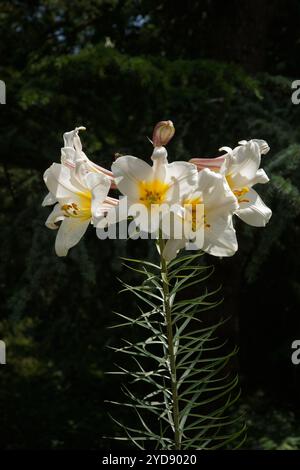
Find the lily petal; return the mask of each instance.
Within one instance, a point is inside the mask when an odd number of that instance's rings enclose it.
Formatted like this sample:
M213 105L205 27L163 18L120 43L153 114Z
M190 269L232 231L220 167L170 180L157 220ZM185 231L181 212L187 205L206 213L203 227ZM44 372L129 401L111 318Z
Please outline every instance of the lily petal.
M238 207L237 199L236 198L230 189L227 183L225 178L221 174L213 172L209 169L205 169L199 173L199 177L198 188L202 190L203 196L203 200L207 213L216 217L219 213L229 212L233 213Z
M263 169L259 169L256 174L252 181L251 179L250 185L253 186L258 183L263 184L269 182L269 178L266 173Z
M79 182L75 187L76 182L75 182L72 174L72 170L65 166L57 163L53 163L44 173L44 180L46 185L48 189L53 195L58 200L70 197L76 195L78 191L82 191L82 187L79 186Z
M57 201L57 200L54 195L50 192L45 196L45 197L42 203L42 205L43 207L55 204Z
M240 203L240 208L236 211L236 215L246 223L252 226L261 227L265 226L271 218L272 214L271 209L267 207L255 190L251 188L249 192L245 196L247 202Z
M62 222L59 228L56 239L55 246L55 250L57 255L61 257L67 255L70 248L74 246L78 243L85 233L89 225L90 221L83 221L79 219L73 218L65 218Z
M65 147L61 148L61 163L64 165L69 167L70 168L75 168L76 154L74 148L68 147Z
M239 188L247 185L255 178L260 165L261 159L259 147L257 143L253 141L250 141L243 145L236 147L233 151L233 156L230 160L229 166L227 169L227 174L230 174L231 183L233 188Z
M80 152L82 150L82 146L81 141L79 135L79 131L82 130L86 130L86 128L82 126L78 126L80 127L76 127L73 131L67 132L63 134L64 146L74 148L76 151Z
M175 203L187 197L195 187L197 183L198 179L198 171L196 165L188 162L179 161L168 164L167 173L167 182L172 190L172 202Z
M103 203L107 196L108 192L110 188L110 182L109 178L101 174L97 173L89 173L85 175L84 180L92 195L92 199L91 210L93 217L99 217L103 212Z
M45 223L46 227L53 230L57 230L58 228L58 223L65 219L65 214L61 209L60 204L56 204L52 211L48 217Z
M133 156L122 156L117 159L112 165L112 171L115 178L115 182L118 188L121 192L123 194L134 200L139 200L139 181L150 181L153 175L152 167L142 160L137 158Z
M236 233L232 221L232 215L228 215L223 217L219 217L211 226L210 228L205 230L204 244L202 249L206 252L214 256L225 257L233 256L238 249L238 245L236 237Z
M270 149L270 148L268 144L265 140L261 139L252 139L249 142L254 142L258 144L261 155L264 155L268 153ZM239 145L244 145L249 141L243 140L237 143L241 144Z

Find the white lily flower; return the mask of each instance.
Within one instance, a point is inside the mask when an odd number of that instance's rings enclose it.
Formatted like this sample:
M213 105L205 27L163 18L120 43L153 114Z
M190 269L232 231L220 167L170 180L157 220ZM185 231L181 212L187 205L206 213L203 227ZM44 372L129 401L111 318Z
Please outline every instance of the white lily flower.
M200 173L199 171L197 184L189 195L180 202L186 208L184 217L176 216L182 225L187 219L192 221L191 234L185 234L187 238L179 239L171 239L167 241L163 255L168 262L175 257L180 249L184 248L187 242L199 231L203 231L202 243L194 248L200 249L212 255L222 257L227 256L231 256L236 252L238 248L235 231L232 222L232 216L238 206L236 198L233 194L223 176L208 169L204 169ZM197 220L196 213L197 204L203 204L203 211L201 220Z
M153 162L153 166L140 159L133 156L123 156L118 158L112 165L112 170L115 180L116 185L122 194L128 197L128 215L136 215L133 208L138 204L143 206L144 211L144 215L139 218L139 227L141 231L146 232L150 231L154 233L158 230L159 222L159 217L153 217L157 211L163 213L164 210L169 210L169 205L174 205L190 193L197 180L197 169L195 165L187 162L178 162L168 163L167 156L167 150L163 147L155 147L151 158ZM152 224L150 229L149 220Z
M44 180L49 191L43 202L43 206L56 204L45 225L52 229L59 229L56 239L55 248L58 256L66 256L70 248L77 244L86 231L89 224L94 222L118 205L118 200L107 196L113 179L112 172L106 170L90 161L83 151L78 132L85 128L79 127L74 130L64 134L64 146L61 150L61 164L54 163L44 174Z
M224 175L232 191L237 198L239 205L236 215L249 225L260 227L265 226L271 217L272 211L264 203L258 194L252 187L258 183L267 183L269 179L264 170L260 168L261 158L261 153L267 153L269 147L265 141L251 140L249 141L242 141L240 146L233 149L226 147L219 149L226 151L225 159L220 168L220 173Z
M44 175L44 180L47 187L57 203L46 221L46 227L53 229L58 229L55 245L56 254L59 256L66 256L69 249L78 243L86 231L90 223L93 223L93 219L98 217L107 211L107 205L110 205L110 200L107 196L110 186L110 181L108 177L102 174L93 173L86 170L85 174L82 174L80 180L74 176L73 170L61 164L53 163L51 167L47 169Z

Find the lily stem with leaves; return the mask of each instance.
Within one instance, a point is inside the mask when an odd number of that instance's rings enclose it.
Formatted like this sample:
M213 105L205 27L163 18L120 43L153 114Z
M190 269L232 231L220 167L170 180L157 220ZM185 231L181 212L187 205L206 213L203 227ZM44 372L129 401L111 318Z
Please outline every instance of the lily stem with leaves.
M179 409L178 386L176 372L176 357L174 343L172 317L172 309L170 297L167 262L162 255L165 244L165 240L160 236L158 241L160 256L161 278L162 278L163 298L164 312L167 330L168 352L168 358L170 370L171 380L172 400L174 432L174 437L175 449L179 450L181 448L179 422Z

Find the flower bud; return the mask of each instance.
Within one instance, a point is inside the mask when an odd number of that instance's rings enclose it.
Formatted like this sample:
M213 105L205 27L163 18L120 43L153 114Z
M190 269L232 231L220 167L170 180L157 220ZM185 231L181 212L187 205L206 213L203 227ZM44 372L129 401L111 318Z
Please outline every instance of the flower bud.
M152 137L154 147L159 147L167 145L174 135L175 131L175 129L172 121L168 120L169 121L161 121L158 123L156 125L153 132L153 139Z

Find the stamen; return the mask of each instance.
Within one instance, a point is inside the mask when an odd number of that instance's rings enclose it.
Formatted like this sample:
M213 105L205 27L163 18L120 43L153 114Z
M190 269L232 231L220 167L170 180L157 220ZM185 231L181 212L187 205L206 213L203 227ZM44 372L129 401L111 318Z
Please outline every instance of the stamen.
M91 218L91 203L89 199L85 198L83 199L84 205L83 207L79 207L77 203L65 204L61 206L61 209L64 213L65 217L79 218L85 220Z
M240 189L237 189L233 191L234 193L238 198L243 196L245 194L249 192L249 188L248 187L244 187Z

